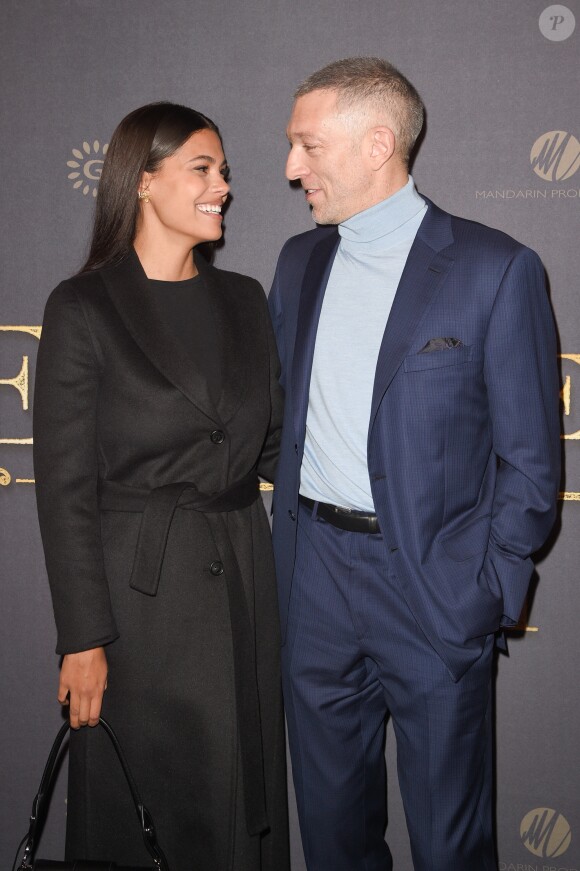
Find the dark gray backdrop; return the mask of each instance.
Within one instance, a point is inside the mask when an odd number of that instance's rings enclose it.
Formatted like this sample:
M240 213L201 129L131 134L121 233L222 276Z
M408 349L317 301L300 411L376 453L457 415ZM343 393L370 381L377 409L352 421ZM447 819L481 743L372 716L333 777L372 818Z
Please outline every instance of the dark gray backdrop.
M446 209L505 230L540 253L548 273L561 342L565 470L558 535L541 556L526 631L513 634L509 659L499 659L497 689L497 806L500 871L579 871L580 855L578 636L580 537L580 313L577 302L580 267L580 136L578 111L580 0L552 7L544 0L359 0L247 0L243 3L207 0L6 0L2 3L0 234L2 273L0 319L0 475L2 587L2 669L0 866L9 868L60 712L56 700L57 672L51 611L35 514L30 441L34 361L44 302L52 286L83 263L103 149L116 123L130 110L150 100L167 99L193 105L220 123L233 173L233 202L227 214L225 242L216 264L255 275L268 288L282 242L312 224L301 194L290 189L283 175L287 146L284 135L293 89L302 78L332 59L355 54L379 54L399 66L419 88L428 108L427 133L413 170L419 189ZM389 729L390 811L389 838L399 871L412 868L396 781L394 737ZM46 855L58 856L66 813L62 777L43 844ZM305 869L292 805L293 870Z

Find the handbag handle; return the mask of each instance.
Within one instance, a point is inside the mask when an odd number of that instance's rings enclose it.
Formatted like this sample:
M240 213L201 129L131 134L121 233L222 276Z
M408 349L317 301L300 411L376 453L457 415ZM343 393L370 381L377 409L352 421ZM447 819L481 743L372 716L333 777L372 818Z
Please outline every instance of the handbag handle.
M168 864L163 852L157 842L153 821L149 812L143 803L126 759L112 726L101 716L98 722L110 738L126 778L138 818L145 846L153 860L155 871L170 871ZM68 721L60 729L54 741L47 760L38 791L33 801L30 819L30 824L23 855L18 871L32 871L32 864L38 831L44 808L45 801L53 781L56 763L61 745L70 728Z

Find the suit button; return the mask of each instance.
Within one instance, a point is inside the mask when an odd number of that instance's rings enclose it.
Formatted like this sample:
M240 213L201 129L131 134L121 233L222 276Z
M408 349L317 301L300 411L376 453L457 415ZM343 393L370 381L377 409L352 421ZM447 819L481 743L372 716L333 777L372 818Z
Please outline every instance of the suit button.
M294 512L290 509L288 510L288 514L292 521L294 521L296 520L296 516Z
M215 560L210 565L210 573L215 576L218 576L224 573L224 568L222 562Z
M212 443L216 444L222 444L225 439L225 435L223 431L219 430L215 430L211 432L210 437Z
M298 454L298 444L296 443L295 442L294 447L295 453Z

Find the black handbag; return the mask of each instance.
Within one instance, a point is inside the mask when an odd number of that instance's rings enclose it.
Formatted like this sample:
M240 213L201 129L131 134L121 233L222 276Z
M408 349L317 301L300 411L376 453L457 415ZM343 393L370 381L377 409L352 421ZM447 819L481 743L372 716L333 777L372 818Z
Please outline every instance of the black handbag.
M98 722L110 738L124 772L128 784L139 821L145 846L153 861L153 865L146 868L121 866L108 861L53 861L34 858L39 827L44 816L46 799L50 792L60 747L69 730L69 724L65 723L60 729L55 739L45 766L38 792L33 802L28 833L19 845L13 869L24 846L21 863L17 867L17 871L170 871L167 861L157 841L152 818L141 799L136 785L118 740L110 724L102 716Z

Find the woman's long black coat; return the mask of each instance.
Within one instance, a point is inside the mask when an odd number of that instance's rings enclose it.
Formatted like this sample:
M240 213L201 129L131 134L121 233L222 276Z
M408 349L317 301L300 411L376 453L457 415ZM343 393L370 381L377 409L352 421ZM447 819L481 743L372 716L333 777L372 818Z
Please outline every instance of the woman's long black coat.
M103 510L103 481L148 491L176 482L192 482L205 494L220 492L255 469L270 480L275 466L281 411L276 358L263 291L255 280L211 267L197 256L198 269L211 290L222 357L222 395L216 408L211 403L204 378L165 325L135 253L118 265L78 276L59 285L47 303L38 360L34 417L35 467L39 516L58 633L57 653L68 653L105 645L110 672L102 710L118 732L173 871L284 871L288 866L284 739L280 692L278 618L268 522L261 500L222 515L240 574L253 630L260 709L269 833L251 838L246 829L234 686L234 649L226 584L229 557L219 550L206 514L177 507L170 526L157 592L153 597L129 586L142 516L141 510ZM147 865L147 859L122 778L103 730L86 728L72 736L67 837L69 856Z

